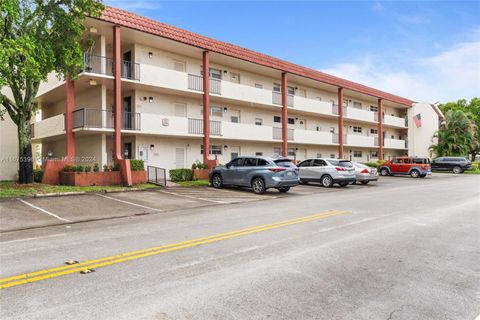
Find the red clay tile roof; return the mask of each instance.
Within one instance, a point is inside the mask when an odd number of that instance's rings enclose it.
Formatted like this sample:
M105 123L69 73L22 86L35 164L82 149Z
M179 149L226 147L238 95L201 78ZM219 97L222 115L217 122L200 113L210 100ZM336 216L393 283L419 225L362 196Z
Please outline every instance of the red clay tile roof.
M213 39L182 29L152 20L130 12L116 8L107 6L99 19L108 22L121 26L126 27L190 45L206 50L229 56L282 71L347 89L404 105L411 106L414 101L404 98L376 89L305 67L231 44Z

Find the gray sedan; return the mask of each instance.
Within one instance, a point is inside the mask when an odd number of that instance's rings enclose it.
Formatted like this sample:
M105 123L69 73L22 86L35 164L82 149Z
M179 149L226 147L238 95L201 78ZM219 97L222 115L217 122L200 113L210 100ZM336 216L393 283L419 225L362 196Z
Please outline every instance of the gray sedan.
M353 182L354 185L357 181L363 184L367 184L371 181L377 181L379 177L378 173L376 168L369 167L363 164L355 162L352 162L353 165L355 169L355 175L356 181Z
M274 188L283 193L289 191L290 188L299 184L298 170L296 166L292 164L290 160L284 158L256 157L240 157L233 160L225 165L214 168L211 172L209 178L211 185L215 188L221 188L225 185L240 186L251 187L254 192L258 194L263 194L269 188Z

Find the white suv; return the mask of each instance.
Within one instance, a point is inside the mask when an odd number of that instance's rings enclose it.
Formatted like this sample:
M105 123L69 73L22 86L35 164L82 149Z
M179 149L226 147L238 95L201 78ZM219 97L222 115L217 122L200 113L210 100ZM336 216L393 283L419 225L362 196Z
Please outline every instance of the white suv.
M336 183L343 187L347 186L351 182L355 181L355 168L349 160L337 159L318 158L314 159L307 159L298 164L299 171L300 183L318 182L325 187L330 187Z

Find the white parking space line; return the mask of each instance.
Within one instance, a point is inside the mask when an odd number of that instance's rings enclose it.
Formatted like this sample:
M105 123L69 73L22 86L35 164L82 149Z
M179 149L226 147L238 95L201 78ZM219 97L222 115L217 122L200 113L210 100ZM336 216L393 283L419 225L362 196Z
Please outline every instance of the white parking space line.
M42 239L55 237L66 236L65 232L61 234L55 234L43 236L38 237L34 237L18 239L5 241L0 241L0 243L4 244L11 243L21 242L25 241L38 240ZM0 254L0 255L4 256L5 254ZM7 253L7 254L11 254L11 252Z
M182 194L175 193L173 192L169 192L162 190L157 190L157 192L173 195L181 197L189 198L197 200L201 200L216 203L218 203L227 204L231 202L220 201L203 198L194 196L187 195L182 193Z
M100 194L95 194L98 196L113 200L119 202L127 204L134 206L140 207L146 209L155 211L159 212L163 212L163 210L146 206L139 204L123 200L115 198Z
M66 222L72 222L72 221L61 217L44 209L34 205L22 199L18 198L16 199L23 203L31 207L49 215L59 220Z

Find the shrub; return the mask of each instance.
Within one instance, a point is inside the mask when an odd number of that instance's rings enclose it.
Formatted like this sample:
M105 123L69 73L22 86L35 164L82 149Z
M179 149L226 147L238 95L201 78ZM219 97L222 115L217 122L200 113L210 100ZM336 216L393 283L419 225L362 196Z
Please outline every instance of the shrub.
M133 171L143 171L145 170L144 166L144 162L143 160L133 159L131 161L130 159L130 164L132 172Z
M103 164L103 171L106 172L110 171L110 170L109 166L105 164L104 166Z
M376 162L368 162L363 164L366 164L364 165L374 168L378 168L379 164Z
M92 171L92 167L90 166L85 166L84 169L85 172L91 172Z
M44 172L40 169L35 169L33 172L34 182L41 183L42 181L43 176Z
M192 164L192 168L193 170L197 169L200 170L204 169L208 169L208 165L204 164L197 160L196 162Z
M95 163L93 167L93 171L95 172L99 172L99 164L97 163Z
M111 167L111 171L120 171L120 165L118 163L114 163Z
M64 165L63 171L66 172L73 172L74 170L74 166L72 165L66 165L65 167Z
M175 182L182 181L192 181L193 179L193 173L192 169L173 169L169 171L171 181Z
M74 171L77 172L82 172L84 171L84 167L81 165L78 165L74 166Z

